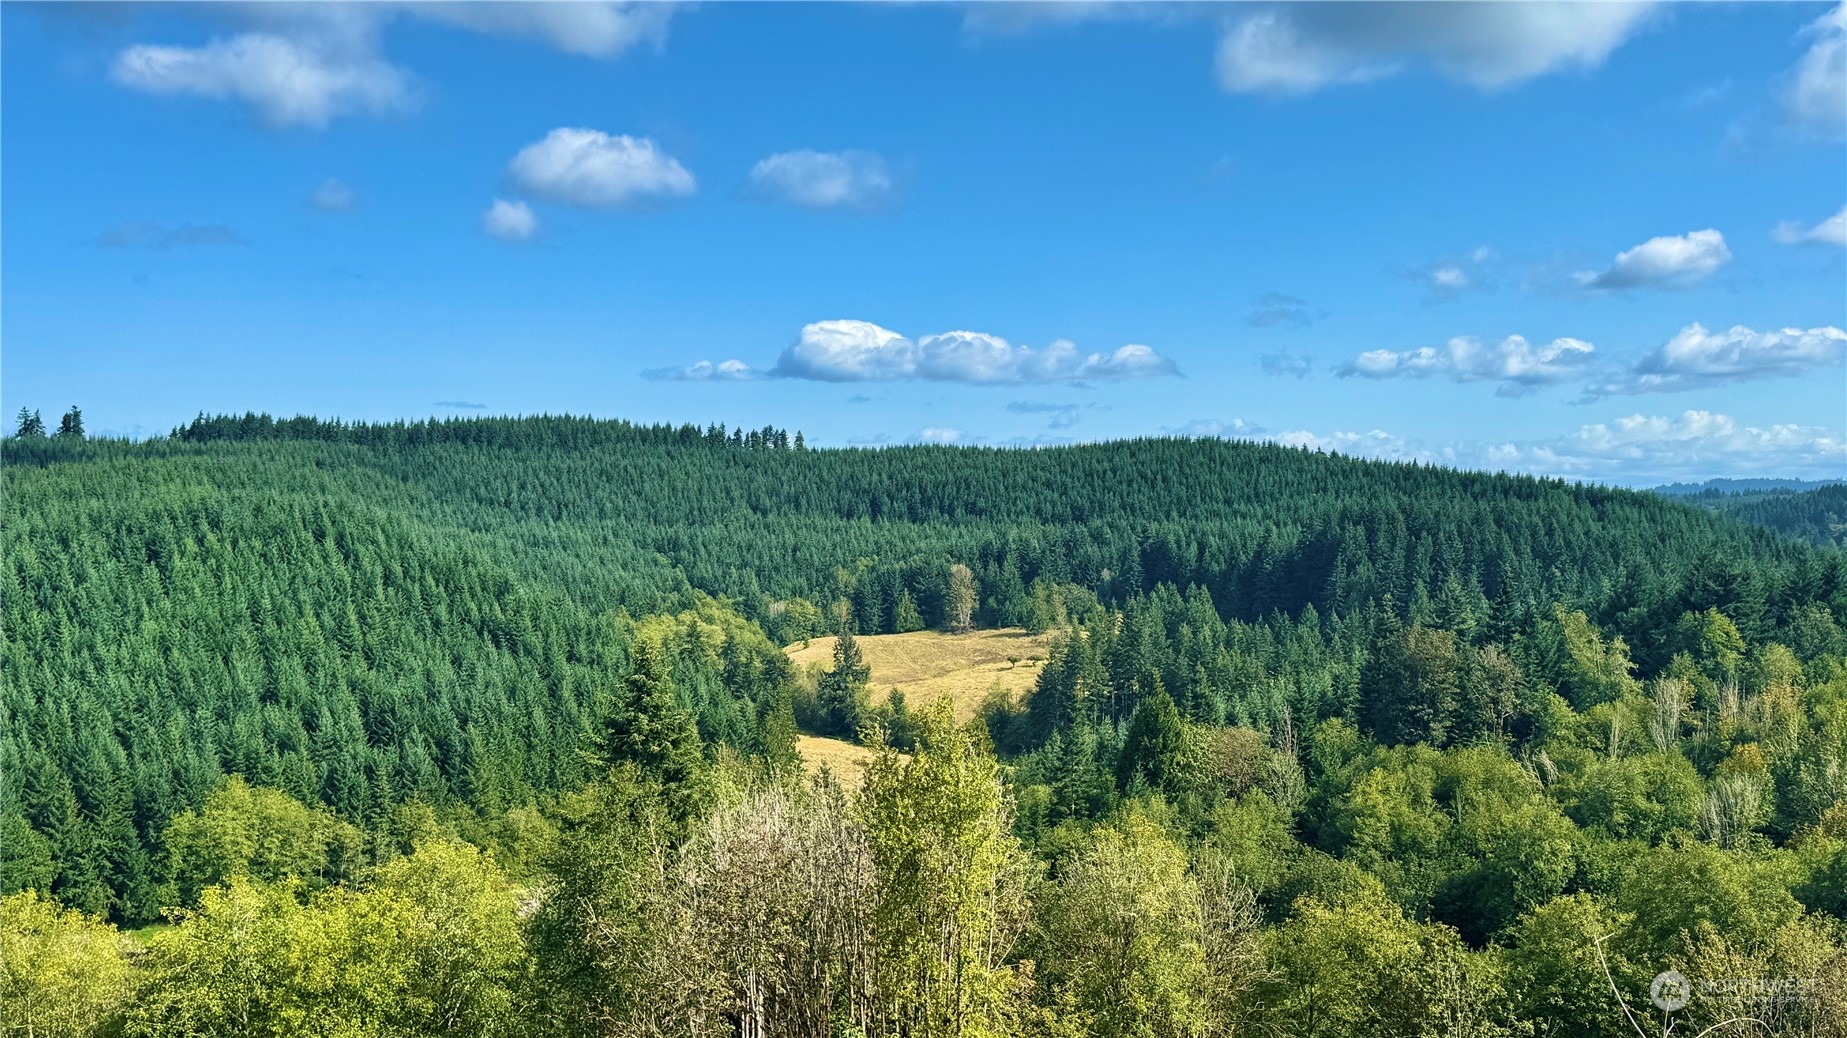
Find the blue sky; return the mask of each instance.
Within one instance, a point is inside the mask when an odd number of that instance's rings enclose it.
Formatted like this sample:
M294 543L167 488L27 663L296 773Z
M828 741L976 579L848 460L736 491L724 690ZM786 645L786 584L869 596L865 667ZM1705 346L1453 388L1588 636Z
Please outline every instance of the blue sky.
M608 5L5 5L0 317L5 412L82 405L92 431L155 435L205 409L367 418L546 412L802 428L813 442L1037 444L1178 432L1263 438L1384 456L1629 483L1744 475L1838 477L1847 472L1847 80L1847 7L1823 4L1567 5Z

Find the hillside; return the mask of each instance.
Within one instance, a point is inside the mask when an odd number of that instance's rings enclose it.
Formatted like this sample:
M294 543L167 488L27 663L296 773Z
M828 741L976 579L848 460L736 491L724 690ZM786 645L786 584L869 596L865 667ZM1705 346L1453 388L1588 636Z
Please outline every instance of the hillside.
M811 450L778 429L736 433L547 417L369 426L254 417L202 420L154 442L9 439L1 447L7 614L0 699L0 816L28 864L70 902L138 921L158 915L162 827L234 773L365 823L410 798L489 815L582 782L582 748L641 635L666 647L678 696L706 740L754 752L795 670L775 647L810 640L795 662L825 657L830 611L843 602L872 662L872 693L900 686L917 706L947 691L965 718L996 681L1018 698L1055 665L1007 664L1007 655L1056 657L1047 644L992 628L1058 630L1113 611L1124 634L1099 630L1093 644L1122 643L1097 665L1109 674L1106 719L1122 722L1156 682L1194 719L1215 723L1364 717L1359 668L1378 615L1472 631L1505 644L1534 636L1561 602L1623 637L1644 676L1662 672L1678 650L1682 615L1718 606L1752 645L1780 639L1813 656L1804 609L1843 605L1842 558L1652 494L1368 461L1250 443L1165 438L1030 451L967 449ZM973 637L894 633L906 608L927 628L944 626L950 565L967 564L979 589ZM1065 723L1043 711L999 735L1011 746L1029 747ZM1558 652L1533 650L1533 667L1562 682Z

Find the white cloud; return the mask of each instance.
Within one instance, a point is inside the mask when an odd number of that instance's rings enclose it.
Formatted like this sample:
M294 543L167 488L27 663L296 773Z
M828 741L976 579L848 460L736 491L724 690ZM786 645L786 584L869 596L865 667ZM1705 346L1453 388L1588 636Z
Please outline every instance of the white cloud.
M1498 89L1562 68L1594 68L1648 20L1654 7L1646 3L1383 3L1269 6L1227 22L1217 53L1218 82L1226 91L1301 94L1332 85L1364 82L1397 74L1413 61L1425 61L1440 73L1482 89Z
M1795 221L1783 221L1772 231L1773 239L1784 244L1828 244L1847 246L1847 205L1840 211L1811 228L1805 230Z
M534 237L537 230L536 216L524 202L496 199L483 216L483 230L489 235L504 241L526 241Z
M351 186L335 178L329 178L321 183L309 196L307 201L311 207L326 212L344 212L352 210L356 203L356 196Z
M1130 343L1110 353L1080 353L1072 343L1060 339L1041 349L1014 345L1001 338L978 332L956 331L914 339L869 322L831 319L805 325L797 341L782 351L773 367L764 372L733 360L714 366L705 360L681 369L659 369L643 373L653 378L691 378L683 373L711 371L710 379L766 376L832 382L905 381L923 380L980 384L1015 384L1118 380L1179 375L1174 363L1148 346ZM736 365L728 376L720 373L729 365Z
M660 150L653 140L622 135L613 136L593 129L564 127L552 130L546 137L520 150L508 166L508 178L520 191L536 198L586 208L611 208L692 195L696 186L694 178L680 163Z
M1432 271L1430 277L1432 286L1440 291L1451 292L1459 292L1468 288L1471 283L1467 273L1457 266L1441 266Z
M673 3L517 2L426 2L406 4L402 9L413 16L495 36L537 39L562 52L611 59L644 42L659 46L664 42L675 7Z
M1594 356L1593 344L1566 336L1538 346L1515 334L1493 347L1472 336L1453 337L1443 348L1427 347L1406 351L1368 350L1336 370L1341 376L1374 379L1441 376L1455 382L1499 381L1498 395L1516 396L1579 376Z
M1806 28L1803 34L1814 37L1814 42L1795 67L1784 100L1786 112L1796 124L1831 137L1838 137L1847 132L1847 2L1843 2Z
M1602 273L1581 275L1580 280L1588 287L1599 289L1658 288L1686 288L1703 281L1731 260L1732 256L1721 233L1712 228L1677 236L1659 236L1618 254L1610 268Z
M731 359L720 362L699 361L687 366L649 369L643 372L643 377L655 381L710 382L734 382L755 380L764 377L764 373L752 368L741 360Z
M386 24L396 17L434 21L494 36L537 38L565 52L613 58L640 42L662 43L675 5L666 3L467 3L409 2L405 3L262 3L185 5L184 9L202 20L237 28L236 33L196 47L138 44L124 49L115 59L111 76L121 85L153 94L182 94L245 102L272 125L324 127L336 117L355 114L379 115L413 110L418 104L415 76L384 58L379 42Z
M845 208L863 210L874 208L888 197L893 187L893 179L884 160L876 153L849 151L835 153L801 150L774 154L757 162L749 174L745 192L754 197L788 203L812 209Z
M957 443L963 439L963 433L957 429L945 427L926 427L920 431L917 437L918 441L926 444L949 445Z
M1834 327L1758 332L1740 325L1723 332L1710 332L1696 322L1683 329L1661 347L1642 358L1618 380L1589 388L1588 395L1594 398L1608 395L1672 392L1767 378L1787 377L1842 364L1847 357L1847 331Z
M1041 349L1014 345L999 337L978 332L954 331L915 340L868 322L835 319L806 325L798 341L783 351L772 373L778 376L826 381L878 381L915 379L987 384L1125 379L1179 374L1173 362L1145 345L1128 344L1109 354L1083 354L1069 341L1059 340Z
M1507 471L1646 486L1679 478L1706 478L1729 475L1840 477L1847 468L1847 440L1839 431L1795 424L1752 426L1722 414L1691 409L1678 416L1633 415L1585 425L1566 435L1540 440L1421 442L1381 429L1319 433L1308 430L1287 431L1274 436L1277 443L1392 461L1413 461L1475 470Z
M1195 419L1180 426L1163 428L1163 433L1170 436L1198 438L1258 439L1268 431L1263 427L1238 417L1227 421L1208 419Z
M335 116L359 112L381 114L412 109L416 103L411 77L362 47L332 45L264 33L249 33L191 48L142 44L129 47L117 56L111 75L121 85L157 95L185 94L247 102L273 125L325 127Z

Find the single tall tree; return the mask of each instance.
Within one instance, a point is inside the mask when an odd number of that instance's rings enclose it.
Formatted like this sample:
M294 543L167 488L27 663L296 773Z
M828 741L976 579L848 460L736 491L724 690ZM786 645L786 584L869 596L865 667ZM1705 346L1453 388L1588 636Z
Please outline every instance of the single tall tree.
M74 404L61 419L58 435L64 437L83 439L85 435L81 410Z
M950 567L947 601L948 613L952 629L957 633L966 633L973 628L973 613L978 601L978 590L972 571L965 564L957 563Z

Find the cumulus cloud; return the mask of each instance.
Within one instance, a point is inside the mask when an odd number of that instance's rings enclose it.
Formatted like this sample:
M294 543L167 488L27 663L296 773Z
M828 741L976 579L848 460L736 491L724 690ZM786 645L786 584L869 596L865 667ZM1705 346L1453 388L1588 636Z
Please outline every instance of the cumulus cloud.
M524 202L496 199L483 216L483 230L489 235L504 241L516 242L529 240L535 236L537 229L537 219L531 209Z
M1487 246L1480 246L1465 254L1444 259L1413 272L1413 279L1423 286L1433 301L1448 301L1474 291L1493 291L1497 253Z
M1847 247L1847 205L1840 211L1805 231L1796 221L1786 221L1779 223L1772 233L1774 240L1784 244L1829 244Z
M433 21L495 36L537 39L565 52L613 58L641 41L661 42L675 7L671 4L578 2L549 4L420 2L391 4L280 3L193 5L186 8L202 19L240 30L194 47L141 43L122 50L114 59L110 75L121 86L158 95L188 95L244 102L273 127L324 127L337 117L359 114L383 115L414 110L419 102L415 76L384 58L380 45L385 25L395 17Z
M1784 100L1785 111L1794 124L1826 136L1838 137L1847 132L1847 2L1843 2L1808 26L1803 33L1814 41L1792 71Z
M141 248L164 251L176 248L207 246L243 246L251 243L227 225L220 224L167 226L151 221L132 221L110 227L97 236L95 244L107 248Z
M1691 287L1707 278L1731 260L1732 256L1721 233L1711 228L1677 236L1659 236L1618 254L1610 268L1600 273L1580 275L1580 280L1591 289L1663 288L1674 289Z
M523 193L535 198L585 208L602 209L656 202L692 194L696 186L694 178L680 163L659 149L652 140L582 128L565 127L552 130L546 137L519 150L507 169L508 181Z
M188 95L245 101L272 125L324 127L336 116L355 113L383 114L414 109L416 101L412 78L362 46L333 45L321 40L298 40L270 33L249 33L191 48L145 44L134 45L118 54L111 71L112 78L123 86L157 95Z
M705 360L683 368L657 369L643 373L649 378L695 381L732 380L767 377L834 382L931 381L989 384L1073 383L1088 380L1102 381L1179 375L1175 363L1144 344L1127 344L1110 353L1080 353L1072 343L1060 339L1041 349L1011 344L1000 337L977 332L956 331L914 339L866 321L832 320L809 323L768 370L752 368L738 360L715 365Z
M893 188L893 179L885 161L877 154L860 151L826 152L802 150L775 154L758 161L750 172L745 188L745 195L758 199L783 202L811 209L845 208L864 211L875 208L889 196Z
M1758 332L1740 325L1723 332L1710 332L1697 322L1684 328L1664 345L1648 354L1617 379L1588 389L1589 397L1681 391L1752 380L1794 376L1842 364L1847 357L1847 331L1833 327Z
M1304 378L1311 372L1313 362L1311 358L1280 352L1264 354L1259 358L1263 373L1270 376Z
M647 369L642 373L644 378L655 381L698 382L736 382L753 380L764 377L764 373L752 368L741 360L731 359L720 362L700 361L687 366Z
M1312 324L1317 315L1307 301L1281 292L1269 292L1254 300L1254 308L1245 318L1246 323L1254 327L1265 328L1285 324L1305 327Z
M307 200L310 207L326 212L344 212L352 210L356 203L356 196L352 187L335 178L330 178L324 181L311 192Z
M954 331L914 340L866 321L836 320L816 322L805 326L798 341L783 351L771 373L777 376L825 381L854 381L925 380L988 384L1131 379L1179 374L1173 362L1146 345L1125 345L1110 353L1080 353L1073 343L1060 339L1041 349L1013 345L1003 338L979 332Z
M1336 369L1340 376L1374 379L1442 377L1454 382L1498 381L1497 395L1510 396L1520 395L1579 376L1594 356L1594 345L1576 338L1562 337L1537 346L1515 334L1492 346L1473 336L1454 337L1443 347L1426 347L1404 351L1380 349L1367 351Z
M1299 95L1333 85L1365 82L1398 74L1414 63L1425 63L1444 76L1485 90L1500 89L1562 68L1595 68L1649 19L1654 6L1644 3L1606 4L1461 2L1456 3L1381 3L1266 6L1227 22L1217 52L1217 76L1224 90Z

